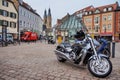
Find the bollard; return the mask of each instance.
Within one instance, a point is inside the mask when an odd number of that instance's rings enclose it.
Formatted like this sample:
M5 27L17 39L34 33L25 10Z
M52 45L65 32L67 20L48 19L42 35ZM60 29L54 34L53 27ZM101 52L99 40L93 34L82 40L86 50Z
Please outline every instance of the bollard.
M115 42L112 42L112 58L115 58Z

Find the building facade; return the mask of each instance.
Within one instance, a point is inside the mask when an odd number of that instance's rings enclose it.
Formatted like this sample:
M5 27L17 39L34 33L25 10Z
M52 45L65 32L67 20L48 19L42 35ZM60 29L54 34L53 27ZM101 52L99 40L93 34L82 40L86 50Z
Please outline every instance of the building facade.
M19 28L20 32L25 31L30 31L28 30L35 32L37 32L39 36L42 32L42 28L43 22L41 17L39 17L41 16L36 13L36 10L33 10L30 5L29 5L21 0L19 0L19 10L18 8L19 12Z
M11 0L0 0L0 32L2 35L2 29L4 26L4 24L6 28L6 32L12 34L15 40L16 38L17 40L18 35L17 37L18 33L18 13L16 8L14 4Z
M116 36L116 31L117 31L119 32L117 28L116 17L117 16L119 15L119 11L115 11L117 10L119 6L117 2L116 3L107 5L94 8L88 9L85 13L83 17L83 20L86 26L89 31L90 34L95 37L99 35L102 36L106 37L108 40L113 41L115 40L116 41L118 40L119 36L118 37L114 37Z
M116 18L116 24L115 22L116 26L116 30L115 33L116 31L115 35L115 39L118 41L120 41L120 5L119 8L115 11L116 13L115 17L116 15L115 20Z

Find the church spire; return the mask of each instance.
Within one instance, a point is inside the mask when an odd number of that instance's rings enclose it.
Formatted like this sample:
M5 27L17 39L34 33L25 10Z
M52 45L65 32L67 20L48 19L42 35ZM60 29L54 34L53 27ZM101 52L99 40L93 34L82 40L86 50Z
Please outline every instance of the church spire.
M48 11L48 16L51 16L51 12L50 7Z
M44 14L44 18L47 18L47 15L46 10L45 8Z
M46 10L45 8L44 15L44 25L48 24L47 23L47 15Z

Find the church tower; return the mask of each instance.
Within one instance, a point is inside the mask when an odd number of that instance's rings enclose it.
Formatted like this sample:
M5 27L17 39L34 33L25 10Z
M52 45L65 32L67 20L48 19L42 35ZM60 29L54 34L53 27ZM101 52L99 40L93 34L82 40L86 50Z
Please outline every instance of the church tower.
M51 29L52 25L51 22L52 24L51 12L50 8L48 9L47 22L47 28L50 29Z
M44 14L44 21L43 19L44 25L47 25L47 14L45 9Z

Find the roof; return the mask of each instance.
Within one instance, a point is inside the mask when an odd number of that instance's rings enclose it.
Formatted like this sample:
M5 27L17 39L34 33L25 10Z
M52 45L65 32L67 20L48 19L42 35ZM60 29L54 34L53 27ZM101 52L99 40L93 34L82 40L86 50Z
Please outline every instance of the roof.
M94 8L92 5L89 6L79 10L72 14L75 15L88 10Z
M62 30L67 30L71 29L72 30L83 29L84 26L83 26L82 22L79 21L81 20L76 17L78 16L72 15L70 16L61 24L59 28Z
M32 7L26 3L24 2L21 4L20 5L33 13L39 16L40 18L40 16L37 12L36 14L36 10L32 9Z
M17 8L15 6L14 2L10 0L7 0L7 1L12 3L17 13L18 13Z
M112 7L114 11L115 10L116 10L118 6L118 3L116 2L117 3L106 5L98 7L91 8L86 10L87 11L96 11L94 10L99 9L101 11L103 11L104 8Z

